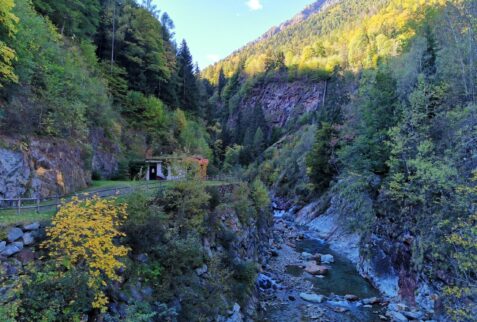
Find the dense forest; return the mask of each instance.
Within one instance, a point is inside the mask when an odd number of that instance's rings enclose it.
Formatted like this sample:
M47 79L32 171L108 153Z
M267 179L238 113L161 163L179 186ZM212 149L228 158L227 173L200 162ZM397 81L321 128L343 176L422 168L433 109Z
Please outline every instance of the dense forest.
M125 161L144 156L133 151L140 151L143 146L149 146L163 153L184 151L211 154L207 144L208 134L200 118L205 112L200 97L206 95L185 39L178 47L174 39L174 23L166 13L161 13L150 1L139 4L133 1L14 1L2 1L1 66L2 81L1 126L3 132L9 134L45 136L70 139L79 144L88 145L88 137L95 128L102 128L113 141L123 146L123 157Z
M263 36L202 71L196 66L186 40L176 42L174 21L150 0L0 0L0 149L13 148L2 138L14 138L19 144L12 149L27 155L32 138L78 145L85 167L94 179L133 179L135 165L147 155L201 155L209 160L208 174L233 175L235 183L179 182L151 196L141 192L122 199L74 199L63 205L52 219L38 229L39 248L35 266L0 260L0 321L243 321L233 318L241 308L245 320L256 319L257 275L267 269L268 256L277 256L277 239L269 238L272 200L293 215L312 205L314 217L333 211L346 231L358 235L360 265L370 263L378 252L396 276L399 299L411 306L426 307L428 320L451 321L475 321L477 289L477 0L324 0L309 8L304 18ZM99 133L105 149L117 158L117 171L107 178L95 168L92 160ZM426 291L432 305L420 298ZM46 171L40 159L37 168ZM0 240L5 235L0 224Z

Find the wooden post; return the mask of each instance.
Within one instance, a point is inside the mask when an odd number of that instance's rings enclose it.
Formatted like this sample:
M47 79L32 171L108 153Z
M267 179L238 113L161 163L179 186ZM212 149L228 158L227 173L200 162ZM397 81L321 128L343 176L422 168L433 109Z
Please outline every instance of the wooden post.
M17 203L17 215L20 215L21 207L21 197L19 197Z
M38 214L40 211L40 196L38 196L36 200L36 210Z

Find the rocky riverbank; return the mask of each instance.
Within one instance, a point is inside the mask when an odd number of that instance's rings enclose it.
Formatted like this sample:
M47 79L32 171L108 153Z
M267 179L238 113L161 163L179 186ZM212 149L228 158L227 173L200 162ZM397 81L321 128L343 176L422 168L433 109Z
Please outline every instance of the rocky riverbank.
M270 259L258 279L261 303L261 320L266 321L395 321L430 320L430 315L399 302L397 298L389 296L375 288L370 282L360 275L356 267L356 260L359 259L358 246L352 244L355 239L351 238L341 240L337 237L338 242L333 244L323 239L323 234L299 224L294 221L295 217L290 217L284 211L276 213L274 228L274 241ZM322 224L323 228L330 229L338 236L343 236L342 232L328 224L332 222L329 218L324 218Z

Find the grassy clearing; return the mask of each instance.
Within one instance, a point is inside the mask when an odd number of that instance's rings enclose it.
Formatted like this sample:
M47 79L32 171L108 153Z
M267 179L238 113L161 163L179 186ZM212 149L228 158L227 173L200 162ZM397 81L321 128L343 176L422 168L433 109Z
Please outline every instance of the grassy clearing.
M1 231L10 226L26 224L38 221L49 221L57 211L54 209L49 210L38 213L34 209L30 210L24 210L18 215L16 210L12 209L13 210L0 211L0 234L1 236ZM85 192L93 193L98 190L119 188L128 187L139 187L144 184L144 181L108 181L103 180L99 181L94 181L92 186L78 193ZM207 186L218 186L230 184L230 182L222 181L207 181ZM162 181L160 185L162 189L165 189L173 187L175 183L174 181ZM154 189L146 189L142 192L152 196L157 190ZM127 196L120 196L117 202L124 202Z

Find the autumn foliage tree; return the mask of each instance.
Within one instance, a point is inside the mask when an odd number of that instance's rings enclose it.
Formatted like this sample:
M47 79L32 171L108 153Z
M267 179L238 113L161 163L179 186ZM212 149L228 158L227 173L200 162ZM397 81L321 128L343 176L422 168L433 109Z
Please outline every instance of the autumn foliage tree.
M108 280L117 281L119 277L115 271L126 266L117 259L127 255L129 249L116 243L117 238L123 237L125 233L119 232L118 227L127 217L125 204L117 205L115 199L106 200L95 196L91 199L83 200L76 198L62 205L52 222L52 227L47 229L48 240L43 243L42 247L48 249L50 256L56 260L59 267L69 269L80 268L87 272L88 278L87 286L95 295L92 307L96 309L103 309L108 302L103 290L106 286Z

